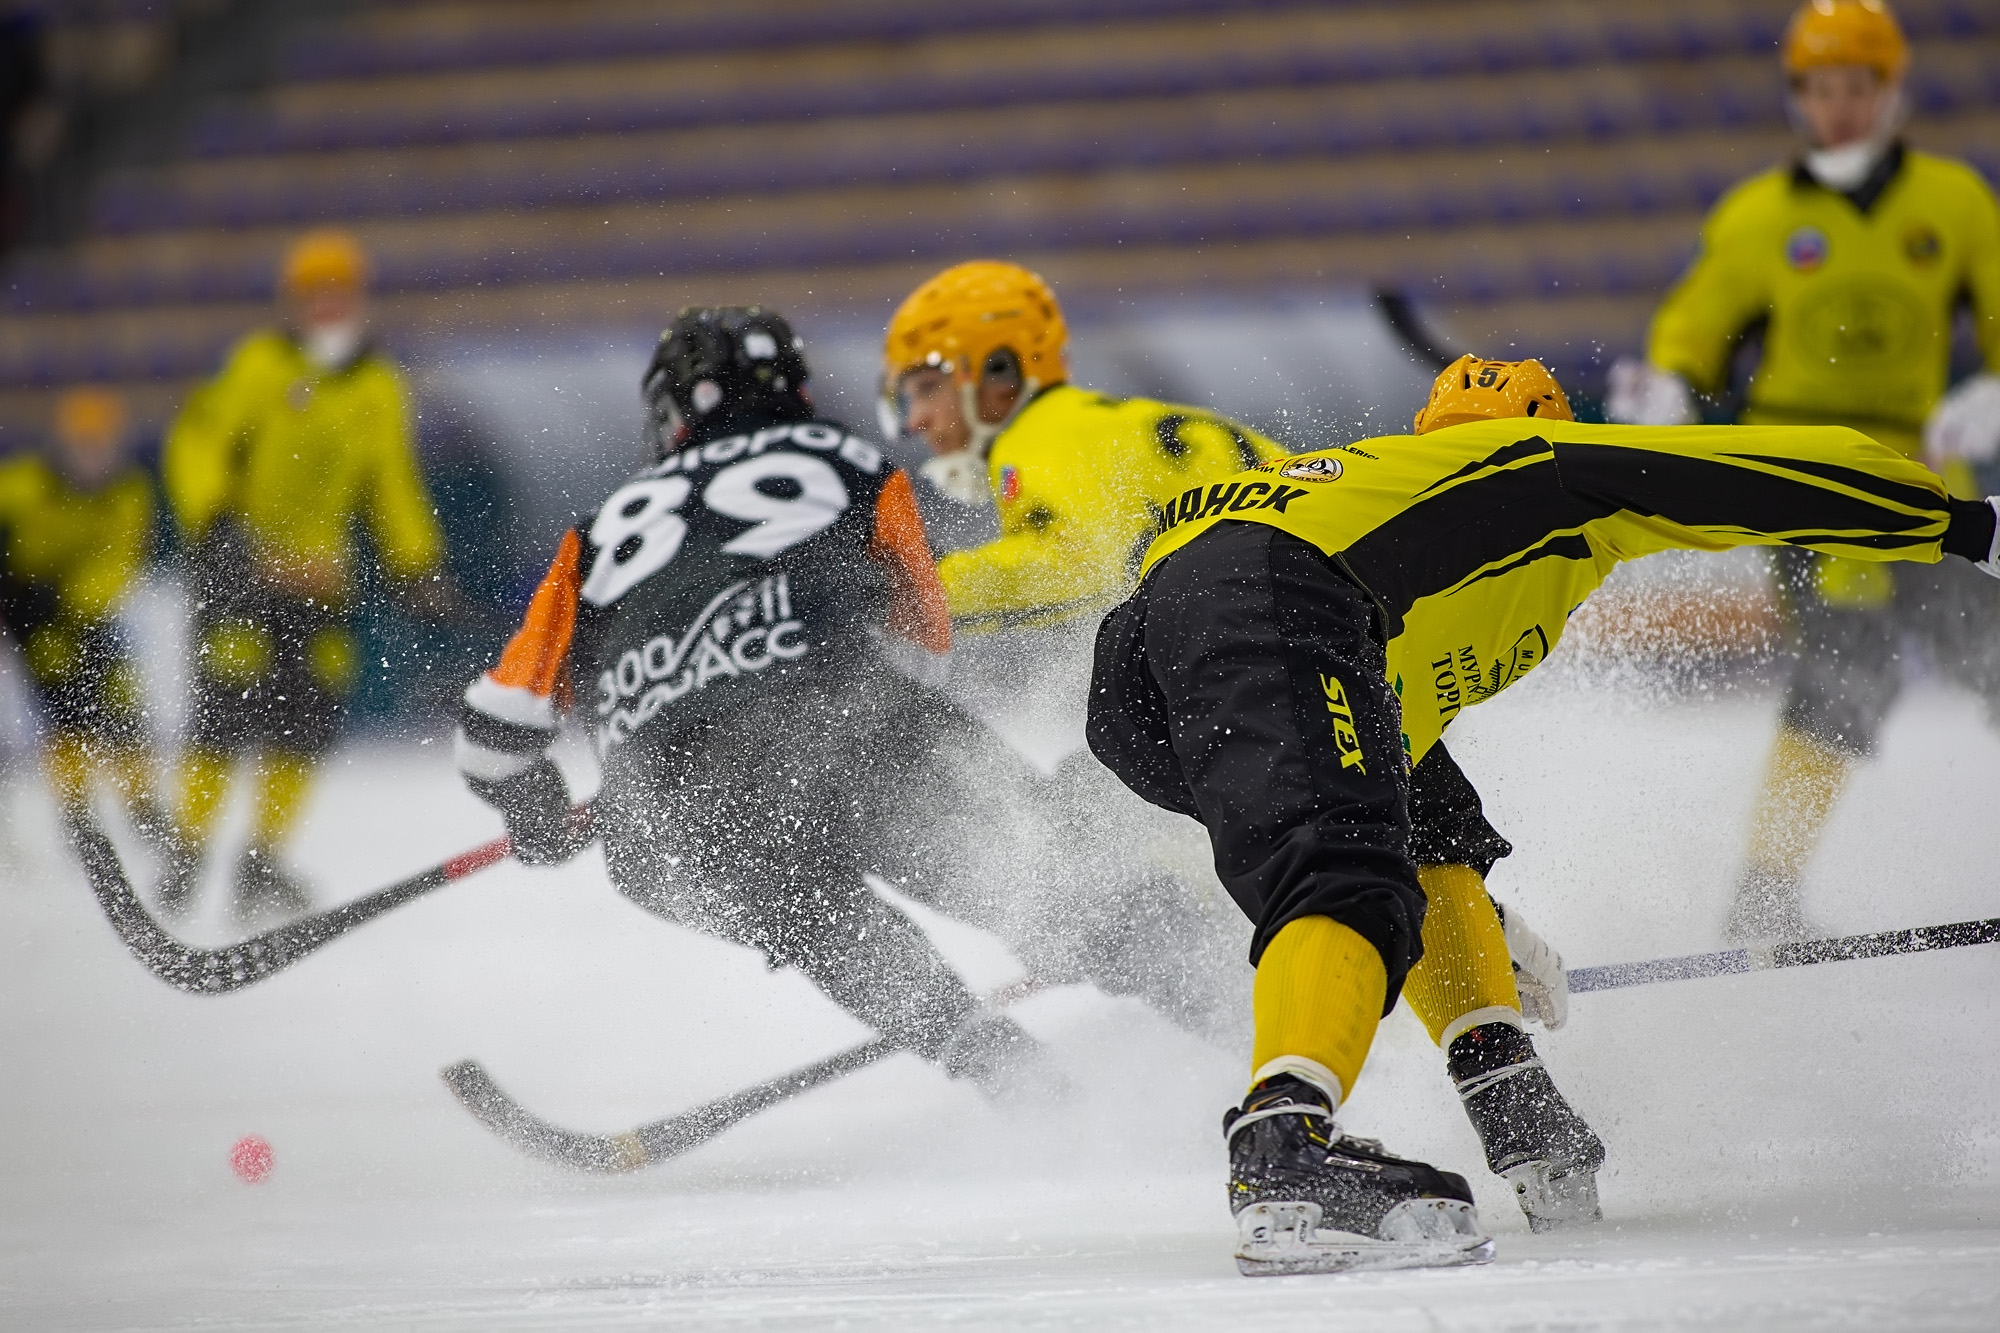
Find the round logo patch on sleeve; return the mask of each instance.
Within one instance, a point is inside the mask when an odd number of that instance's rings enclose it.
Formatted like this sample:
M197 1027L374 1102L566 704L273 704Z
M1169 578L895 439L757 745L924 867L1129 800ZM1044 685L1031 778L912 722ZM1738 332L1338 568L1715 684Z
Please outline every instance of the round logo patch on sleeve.
M1927 267L1937 262L1942 252L1942 242L1936 230L1927 224L1919 223L1910 227L1904 234L1903 245L1906 256L1911 263L1918 267Z
M1802 226L1795 230L1786 241L1785 251L1787 263L1795 270L1801 272L1813 272L1823 265L1828 257L1829 245L1826 235L1816 227Z
M1279 470L1281 476L1292 480L1315 482L1328 482L1338 479L1342 474L1342 465L1337 457L1326 455L1301 458L1289 461Z

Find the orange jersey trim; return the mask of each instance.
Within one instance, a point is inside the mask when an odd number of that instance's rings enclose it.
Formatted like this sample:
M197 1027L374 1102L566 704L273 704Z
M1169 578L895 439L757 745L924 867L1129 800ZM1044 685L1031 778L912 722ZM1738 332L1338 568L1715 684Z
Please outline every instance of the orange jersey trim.
M888 629L936 655L951 650L951 628L946 596L907 472L897 468L879 493L875 508L875 525L869 553L887 568L892 585Z
M526 690L537 696L553 700L559 708L568 701L568 658L575 632L580 591L581 541L574 528L564 534L554 561L533 596L521 624L489 675L499 685Z

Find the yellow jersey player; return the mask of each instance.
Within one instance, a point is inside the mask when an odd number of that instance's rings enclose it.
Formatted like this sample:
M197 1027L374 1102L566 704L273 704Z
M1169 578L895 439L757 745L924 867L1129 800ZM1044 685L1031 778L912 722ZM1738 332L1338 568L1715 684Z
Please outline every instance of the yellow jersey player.
M936 455L927 469L944 489L972 502L990 494L1000 509L1001 536L989 544L942 557L938 568L957 625L974 629L1084 617L1093 625L1107 602L1130 592L1140 552L1186 493L1286 452L1274 442L1209 411L1146 400L1112 398L1067 384L1064 322L1054 297L1038 277L1016 266L982 261L952 268L917 290L899 310L888 331L885 372L903 428L920 432ZM1434 906L1424 933L1432 962L1408 989L1412 1006L1442 1049L1496 1022L1519 1030L1522 1009L1553 1028L1564 1022L1568 992L1560 958L1509 908L1504 938L1483 878L1512 847L1486 820L1478 796L1443 746L1437 746L1411 777L1412 854ZM1183 951L1196 930L1163 925L1167 905L1192 896L1188 887L1134 877L1131 838L1107 827L1105 794L1074 782L1047 821L1063 831L1046 841L1067 860L1038 878L1069 882L1081 876L1095 888L1081 904L1070 893L1057 937L1116 938L1125 974L1156 979L1138 992L1171 1015L1202 987L1226 988L1240 964L1239 943L1209 961L1167 958L1133 966L1153 950ZM1572 1171L1565 1192L1525 1191L1519 1197L1536 1229L1595 1219L1592 1151L1564 1150ZM1512 1169L1521 1160L1548 1161L1556 1149L1520 1138L1498 1148L1495 1169ZM1077 912L1111 914L1112 920L1079 927ZM1122 911L1126 897L1145 901L1146 913ZM1037 972L1048 969L1031 945L1025 951ZM990 786L977 799L999 804Z
M45 769L64 817L85 813L93 775L103 774L116 789L139 832L158 845L167 835L166 818L156 802L139 683L115 617L151 552L155 514L152 483L130 456L127 416L122 398L107 390L78 387L58 398L52 457L29 454L0 465L0 544L4 544L4 568L0 568L0 618L14 637L43 714Z
M1217 479L1285 452L1270 439L1207 410L1097 392L1069 382L1067 321L1053 292L1038 275L1015 264L985 259L953 266L920 285L896 310L885 333L883 374L885 429L921 438L933 455L919 472L961 505L995 508L998 538L941 556L938 566L955 632L982 639L977 651L989 674L1001 676L1017 714L1031 698L1036 724L1079 745L1090 638L1097 616L1131 590L1139 556L1157 528L1159 508L1187 485ZM1132 800L1086 752L1077 752L1046 777L1032 773L978 724L965 720L931 746L943 757L935 787L978 813L976 833L960 839L970 822L941 820L921 831L928 844L899 882L909 893L1002 935L1041 983L1091 982L1110 993L1135 995L1190 1029L1233 1043L1248 1023L1238 924L1200 870L1201 852L1191 839L1160 838L1157 813ZM1207 942L1213 967L1189 962L1195 940Z
M319 232L300 239L285 259L280 283L287 316L284 326L255 332L235 347L218 375L193 393L166 437L162 465L165 490L186 545L195 582L194 709L181 771L177 822L181 845L161 885L162 909L185 911L236 763L251 760L255 786L252 836L236 865L234 907L240 921L306 909L306 889L279 861L279 847L303 806L315 761L334 740L359 668L350 619L354 594L354 523L366 522L388 580L420 608L431 608L446 596L441 531L415 460L407 392L400 370L365 337L366 258L343 232Z
M1412 434L1289 457L1185 494L1172 506L1135 595L1108 615L1099 637L1088 735L1093 749L1134 791L1207 827L1220 879L1255 925L1254 1035L1249 1093L1225 1120L1242 1269L1254 1273L1473 1263L1492 1253L1463 1178L1340 1133L1335 1115L1359 1074L1381 1015L1418 982L1427 958L1426 896L1410 854L1409 776L1464 707L1505 689L1547 658L1571 614L1621 561L1658 551L1783 544L1874 563L1964 557L1995 577L1996 502L1951 499L1933 472L1852 429L1827 426L1648 427L1579 425L1540 364L1481 362L1466 357L1441 374ZM1450 1064L1488 1151L1569 1113L1523 1034L1504 1022L1474 1029L1450 1043ZM1568 1163L1522 1161L1506 1173L1520 1186L1561 1191ZM1485 957L1503 953L1489 912Z
M1926 456L1961 495L1971 494L1968 463L1989 460L2000 447L2000 218L1992 190L1969 165L1914 150L1900 141L1908 47L1892 13L1877 0L1813 0L1796 11L1782 46L1796 120L1807 141L1799 161L1754 176L1723 197L1704 226L1698 257L1655 315L1645 362L1614 366L1609 408L1614 421L1669 425L1695 419L1693 393L1719 394L1740 338L1762 325L1762 352L1739 419L1750 424L1818 423L1851 425L1907 457ZM2000 708L2000 666L1988 644L2000 627L2000 600L1961 568L1898 568L1794 549L1779 556L1780 586L1801 646L1753 821L1749 855L1726 928L1733 938L1799 938L1815 932L1801 905L1800 878L1853 765L1873 752L1882 719L1899 691L1903 638L1925 641L1940 668ZM1953 312L1963 298L1971 302L1987 369L1946 394Z

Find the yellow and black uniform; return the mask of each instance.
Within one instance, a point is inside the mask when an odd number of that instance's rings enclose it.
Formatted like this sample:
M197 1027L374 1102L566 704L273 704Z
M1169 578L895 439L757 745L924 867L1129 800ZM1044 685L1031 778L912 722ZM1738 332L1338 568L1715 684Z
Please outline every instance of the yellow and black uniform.
M1921 430L1946 387L1954 309L1969 301L1987 366L2000 370L2000 205L1978 173L1965 164L1894 145L1860 186L1846 194L1820 185L1802 165L1772 169L1736 187L1719 203L1704 227L1698 257L1654 317L1648 359L1707 393L1721 390L1733 349L1748 329L1763 326L1762 351L1740 419L1749 424L1837 424L1855 427L1908 457L1918 454ZM1799 933L1803 917L1782 925L1760 902L1797 903L1796 884L1852 762L1873 752L1879 728L1900 690L1903 640L1924 641L1940 669L2000 709L2000 664L1988 645L2000 623L1997 593L1965 569L1899 569L1795 549L1779 555L1779 586L1802 651L1791 673L1776 750L1753 828L1750 861L1733 933ZM1976 495L1963 462L1946 471L1954 495Z
M353 593L354 525L365 521L388 577L407 580L436 571L443 556L442 534L414 458L407 393L400 372L384 355L366 350L339 369L322 369L284 332L264 330L239 343L217 377L194 393L167 436L162 463L164 487L197 569L195 700L181 811L185 834L198 845L213 822L226 782L230 756L254 749L262 754L265 780L255 839L265 846L281 838L303 800L310 761L333 741L359 666L349 616Z
M1118 398L1066 384L1043 390L1020 410L993 442L987 462L1001 530L998 540L944 556L938 566L954 621L968 630L1055 623L1102 610L1128 593L1163 508L1191 484L1213 480L1282 455L1287 451L1255 432L1207 411L1139 398Z
M1761 359L1748 385L1744 424L1847 424L1908 456L1917 455L1923 424L1945 391L1955 307L1970 299L1988 365L2000 371L2000 207L1980 175L1966 164L1895 146L1857 190L1841 194L1818 183L1802 166L1776 167L1740 184L1721 199L1703 227L1698 256L1654 316L1647 359L1709 394L1723 390L1731 354L1746 331L1764 328Z
M114 614L145 563L151 547L155 510L151 483L141 468L126 465L96 487L80 487L38 455L25 455L0 465L0 542L4 542L4 575L0 577L0 617L15 637L49 729L45 759L60 802L67 807L84 801L92 768L104 766L128 802L143 802L151 785L146 771L143 718L133 664L114 623Z
M1503 690L1541 662L1559 639L1569 615L1620 561L1657 551L1783 544L1870 561L1936 562L1947 548L1982 559L1991 544L1992 509L1948 498L1935 474L1852 430L1829 427L1644 428L1501 419L1297 456L1182 495L1147 557L1148 577L1101 627L1088 733L1093 750L1142 797L1200 819L1210 830L1221 880L1257 925L1256 956L1288 921L1321 914L1351 927L1382 955L1390 1003L1418 952L1424 900L1408 855L1407 775L1465 706Z

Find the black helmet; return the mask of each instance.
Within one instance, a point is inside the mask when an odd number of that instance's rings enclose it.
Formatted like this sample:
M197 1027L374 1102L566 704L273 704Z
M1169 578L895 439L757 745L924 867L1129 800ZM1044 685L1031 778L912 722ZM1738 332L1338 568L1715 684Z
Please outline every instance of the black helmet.
M660 458L687 444L696 443L760 425L811 418L813 409L802 388L808 376L802 344L783 317L759 306L685 307L663 334L642 382L651 435Z

